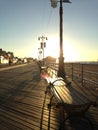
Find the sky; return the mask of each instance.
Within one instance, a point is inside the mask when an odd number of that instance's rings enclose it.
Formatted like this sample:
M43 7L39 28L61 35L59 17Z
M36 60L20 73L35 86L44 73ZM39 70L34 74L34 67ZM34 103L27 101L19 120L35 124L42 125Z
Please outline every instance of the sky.
M48 40L44 40L45 43L46 41L46 48L44 48L44 55L45 57L49 55L55 57L59 57L59 37L60 33L59 28L59 2L57 3L57 7L52 9L50 0L0 0L0 48L8 52L9 51L14 53L14 56L23 57L30 57L37 58L39 57L39 53L40 43L42 41L37 38L43 36L48 38ZM67 61L98 61L98 0L71 0L72 2L71 4L67 3L63 3L63 54L66 62Z

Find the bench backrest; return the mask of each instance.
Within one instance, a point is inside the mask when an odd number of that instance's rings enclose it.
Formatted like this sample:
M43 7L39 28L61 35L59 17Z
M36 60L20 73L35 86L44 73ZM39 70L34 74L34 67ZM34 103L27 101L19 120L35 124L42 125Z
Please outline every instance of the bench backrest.
M77 105L86 104L90 102L88 98L82 93L79 92L72 87L73 86L68 87L64 81L62 81L64 80L60 78L58 79L53 82L52 81L51 88L50 87L51 91L55 94L55 97L57 97L59 103L60 102L61 104L61 102L67 104Z

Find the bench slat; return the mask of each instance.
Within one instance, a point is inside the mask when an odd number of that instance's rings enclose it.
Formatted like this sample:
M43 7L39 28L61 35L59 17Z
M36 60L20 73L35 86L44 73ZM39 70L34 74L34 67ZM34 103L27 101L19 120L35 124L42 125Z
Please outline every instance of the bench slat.
M83 103L81 104L89 102L89 101L82 93L78 92L72 87L65 86L67 85L62 81L58 81L54 83L55 90L56 89L61 92L59 93L60 95L60 97L64 98L62 99L66 101L63 102L68 101L65 103L69 103L78 104Z
M58 92L64 103L65 103L66 100L66 103L70 104L72 102L70 102L72 99L69 94L68 91L63 91L64 88L62 88L66 86L61 87L63 86L54 86ZM65 89L66 89L66 88L65 87Z

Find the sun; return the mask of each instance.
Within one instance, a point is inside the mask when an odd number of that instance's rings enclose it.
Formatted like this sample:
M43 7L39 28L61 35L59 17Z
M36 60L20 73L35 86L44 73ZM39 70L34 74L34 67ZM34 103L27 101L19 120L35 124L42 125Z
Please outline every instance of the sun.
M59 50L60 52L59 44L59 40L57 39L51 39L51 41L48 41L45 49L45 57L50 56L55 57L53 58L58 58L59 56ZM69 43L65 41L63 43L63 54L65 63L67 61L76 61L78 58L78 56L75 49L71 44L72 43Z
M71 61L69 62L73 61L77 61L78 57L78 56L77 52L72 44L68 42L64 42L63 47L63 52L65 60L65 63L67 61Z
M46 47L44 49L44 58L48 56L50 56L56 58L56 59L59 58L60 50L60 42L59 38L57 34L53 35L50 35L47 41L46 42ZM78 57L77 53L74 46L73 45L73 44L71 40L67 41L66 39L63 39L63 53L64 61L66 62L67 61L71 61L69 62L73 61L77 61Z

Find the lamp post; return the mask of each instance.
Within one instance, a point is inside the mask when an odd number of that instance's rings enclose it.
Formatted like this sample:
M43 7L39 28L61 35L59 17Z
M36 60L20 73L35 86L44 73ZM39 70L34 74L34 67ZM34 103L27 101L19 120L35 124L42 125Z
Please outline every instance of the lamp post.
M42 41L40 44L40 48L42 49L43 53L43 66L44 64L44 49L46 46L46 42L43 41L47 40L48 40L48 38L43 36L39 37L37 37L39 38L37 39Z
M61 77L65 79L66 77L66 75L64 69L64 63L63 50L63 9L62 4L63 2L67 3L71 3L70 0L61 0L59 1L55 0L51 0L51 5L54 9L57 5L57 2L61 3L60 4L59 12L60 20L60 46L59 59L58 73L58 77Z
M42 49L40 48L38 48L38 59L41 61Z

